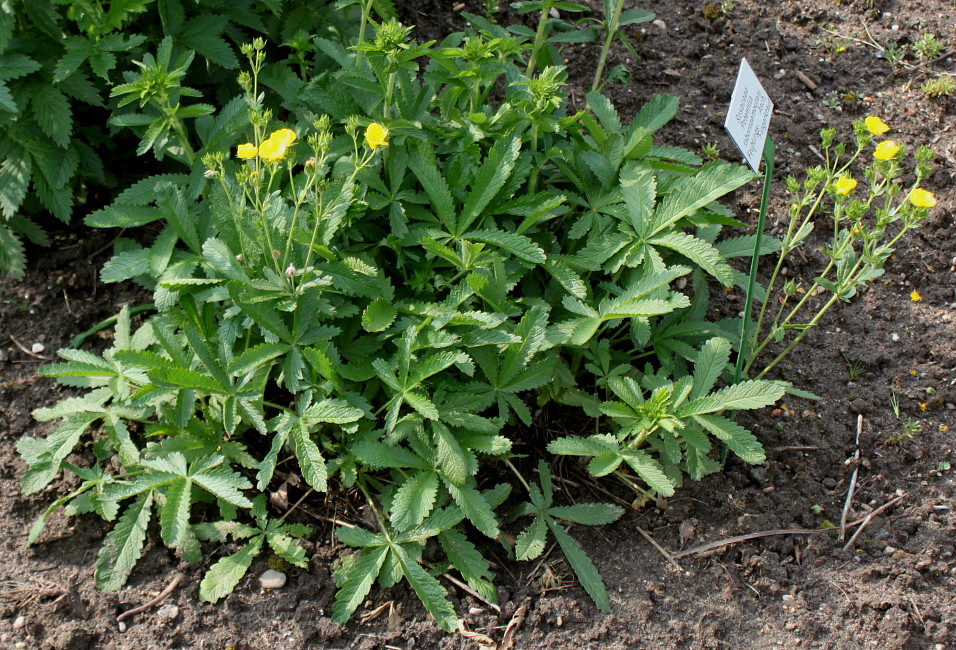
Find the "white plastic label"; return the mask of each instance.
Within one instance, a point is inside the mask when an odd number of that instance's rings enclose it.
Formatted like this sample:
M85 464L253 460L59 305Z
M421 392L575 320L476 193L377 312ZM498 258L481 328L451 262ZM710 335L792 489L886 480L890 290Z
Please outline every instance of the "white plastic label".
M725 122L725 127L755 173L759 173L759 167L774 105L745 58L742 59Z

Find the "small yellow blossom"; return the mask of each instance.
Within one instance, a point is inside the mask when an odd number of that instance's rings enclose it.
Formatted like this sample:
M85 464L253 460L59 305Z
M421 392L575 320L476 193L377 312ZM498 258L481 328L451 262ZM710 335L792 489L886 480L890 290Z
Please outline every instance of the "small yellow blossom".
M316 164L316 160L315 157L311 157L303 164L307 168L314 168Z
M914 188L910 193L908 197L909 201L916 207L930 208L936 205L937 201L933 193L930 192L921 188Z
M841 195L847 195L853 191L857 185L857 181L851 177L847 176L842 176L835 182L835 191Z
M287 128L280 129L272 133L269 137L269 139L282 143L286 147L291 146L295 141L297 136L296 136L295 132Z
M929 409L927 403L919 402L918 403L921 412L925 412Z
M940 424L939 426L939 430L943 432L948 431L949 427L948 426L944 424Z
M891 129L880 117L875 116L872 116L865 118L864 123L869 132L874 135L882 135Z
M913 291L909 296L911 301L916 302L923 300L921 296L917 291Z
M286 152L287 146L284 140L274 139L270 138L262 142L259 148L259 156L268 162L275 162L283 158Z
M909 372L909 373L911 376L915 376L917 373L917 371L915 369L911 369Z
M380 124L376 123L372 123L367 128L365 132L365 139L366 143L370 148L374 149L378 147L387 145L389 132L387 128Z
M258 149L254 144L250 143L246 143L238 145L237 150L237 156L242 159L250 159L255 157L258 153Z
M887 161L895 157L900 150L900 145L891 140L886 140L878 144L874 152L874 157L879 160Z

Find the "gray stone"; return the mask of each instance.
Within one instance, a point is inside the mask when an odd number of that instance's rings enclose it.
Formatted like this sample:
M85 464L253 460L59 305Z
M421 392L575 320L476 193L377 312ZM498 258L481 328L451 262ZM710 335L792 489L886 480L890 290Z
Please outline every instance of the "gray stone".
M282 572L271 569L269 569L262 574L259 578L260 585L264 589L278 589L284 587L287 581L287 576Z

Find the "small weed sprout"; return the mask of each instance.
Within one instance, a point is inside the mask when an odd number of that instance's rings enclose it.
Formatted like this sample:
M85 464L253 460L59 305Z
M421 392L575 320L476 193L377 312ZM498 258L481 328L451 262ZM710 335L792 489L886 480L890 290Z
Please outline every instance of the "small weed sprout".
M942 74L934 79L927 80L924 84L921 85L921 90L927 95L931 97L952 96L956 88L956 82L953 77L947 74Z
M715 143L706 143L701 146L701 157L709 161L719 158L720 154L719 144Z
M913 43L913 49L916 53L916 57L921 60L926 59L934 59L942 54L944 48L944 44L938 41L935 35L930 33L921 34L920 39Z
M922 430L922 424L920 420L911 418L907 418L906 422L904 423L901 430L891 435L888 441L893 444L900 444L914 437L916 434Z

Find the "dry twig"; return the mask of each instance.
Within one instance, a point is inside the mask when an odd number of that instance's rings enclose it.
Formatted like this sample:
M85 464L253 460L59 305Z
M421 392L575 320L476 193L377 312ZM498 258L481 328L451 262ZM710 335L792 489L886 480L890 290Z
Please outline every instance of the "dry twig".
M856 449L853 457L856 464L851 479L845 503L841 517L839 541L843 542L846 538L847 520L852 503L859 473L860 453L860 440L863 424L863 415L858 415L856 435Z
M45 356L35 353L28 349L18 341L11 335L9 338L21 351L28 355L37 359L48 361L52 359L49 357Z
M843 548L844 551L849 550L862 532L874 517L902 500L906 495L905 493L896 497L882 506L871 512L862 520L860 521L860 525L854 534Z
M674 559L690 555L694 555L725 546L741 542L764 537L794 534L814 534L818 533L831 532L833 528L826 528L822 529L778 529L745 534L716 541L705 544L677 553L673 554Z
M673 566L681 573L683 573L682 567L677 563L672 554L671 554L654 540L646 531L639 526L636 526L638 532L654 546L665 558Z
M160 603L175 590L184 578L183 574L176 574L167 587L159 594L154 598L145 604L122 613L117 617L116 621L119 622L129 617L142 612Z

